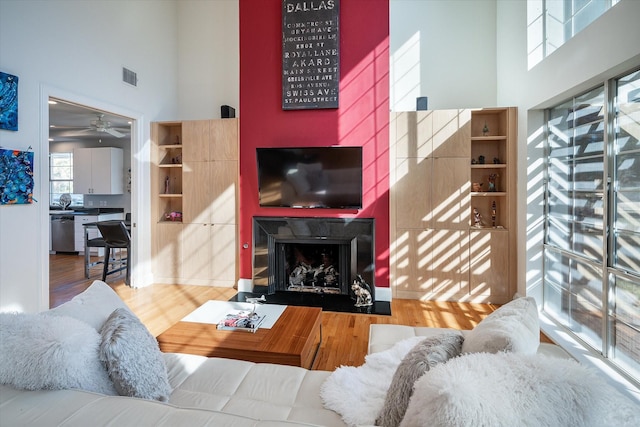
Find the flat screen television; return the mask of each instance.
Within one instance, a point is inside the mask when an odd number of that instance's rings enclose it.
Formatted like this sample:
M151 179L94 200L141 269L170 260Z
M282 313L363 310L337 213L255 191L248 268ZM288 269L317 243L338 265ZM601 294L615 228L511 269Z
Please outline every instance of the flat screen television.
M325 147L267 148L257 148L258 183L259 187L259 205L265 207L318 208L357 209L362 208L362 147L343 146Z

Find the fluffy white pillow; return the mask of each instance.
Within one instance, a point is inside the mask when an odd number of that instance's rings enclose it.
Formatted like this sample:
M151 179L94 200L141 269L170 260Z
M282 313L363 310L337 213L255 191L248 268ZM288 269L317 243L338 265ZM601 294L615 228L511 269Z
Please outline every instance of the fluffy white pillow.
M394 375L385 399L384 407L376 420L375 426L393 427L398 426L404 416L412 395L415 381L438 363L443 363L460 354L464 337L458 332L450 332L439 335L428 337L421 341L403 358Z
M401 427L422 426L456 427L495 426L573 426L577 427L626 426L637 426L638 405L625 397L608 384L602 377L571 359L562 359L540 355L529 355L505 352L495 354L483 353L463 355L431 369L415 383L415 389L402 423Z
M97 355L101 336L89 325L73 318L61 316L50 316L45 313L34 314L16 313L0 313L0 383L7 384L20 389L35 390L47 389L52 390L76 388L111 395L117 394L104 366Z
M105 282L96 280L86 290L69 301L59 306L48 311L49 314L60 316L68 316L85 322L94 327L96 331L100 331L101 327L113 311L118 308L128 308L122 300L114 290Z
M416 344L425 337L415 336L397 342L391 348L365 356L365 363L360 366L342 366L335 369L323 383L320 390L320 397L325 408L330 409L338 413L347 425L373 425L384 404L387 392L397 368L403 359Z
M538 312L535 300L531 297L520 297L500 307L484 319L472 330L466 333L462 349L462 353L470 353L483 352L494 353L502 351L508 351L529 354L535 354L540 344L540 332Z
M105 364L116 389L120 395L154 400L167 401L171 392L166 366L156 340L136 316L127 309L120 308L115 310L109 317L101 330L102 340L100 347L100 358Z

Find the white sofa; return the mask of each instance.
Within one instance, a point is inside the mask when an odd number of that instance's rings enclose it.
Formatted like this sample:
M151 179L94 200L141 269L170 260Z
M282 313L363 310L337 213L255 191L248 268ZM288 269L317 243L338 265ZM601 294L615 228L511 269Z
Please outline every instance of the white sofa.
M166 377L171 389L168 402L87 391L99 388L95 384L101 380L84 381L85 389L40 390L26 391L6 383L23 380L12 376L15 372L7 368L12 337L8 329L15 328L14 317L4 313L0 327L0 403L0 426L95 426L108 425L131 426L267 426L296 425L344 426L340 416L332 411L324 408L319 396L319 388L331 372L312 371L297 367L271 364L261 364L222 358L208 358L194 355L157 352L166 365ZM95 281L86 291L68 302L43 314L47 316L72 317L82 321L94 332L100 330L114 310L127 307L105 282ZM68 383L72 373L64 378L56 377L55 381ZM45 317L45 322L55 326L53 317ZM143 372L144 376L155 378L154 372ZM56 369L65 369L69 366L55 364ZM21 360L13 360L13 364L20 366ZM70 331L63 331L65 340ZM28 366L25 375L32 375ZM18 315L27 321L29 316ZM43 336L34 336L42 341ZM30 365L39 365L36 360ZM34 366L36 372L41 366Z
M370 327L368 347L368 354L371 354L387 350L391 348L400 341L415 337L431 337L452 331L452 329L424 327L415 327L402 325L382 324L371 324ZM565 359L572 359L571 355L558 345L547 343L540 343L535 353ZM462 330L461 334L465 336L470 332Z
M331 372L312 371L290 366L251 363L243 361L181 354L164 354L172 390L168 403L122 396L110 396L81 390L29 391L19 390L6 385L0 385L0 426L100 426L107 425L130 426L197 426L201 425L218 426L345 426L338 414L324 408L319 397L319 388Z
M97 330L101 330L102 344L92 350L102 358L105 348L129 334L134 346L147 338L135 332L135 328L112 329L113 335L105 334L116 313L129 310L109 286L97 280L87 291L59 307L37 315L36 329L17 331L15 319L7 313L0 313L0 426L96 426L107 425L130 426L190 426L199 425L222 426L340 426L373 424L376 415L381 409L389 384L375 384L357 388L354 384L339 385L339 377L348 370L361 372L376 359L390 361L388 371L391 376L409 349L408 342L418 336L437 336L450 330L392 325L372 325L367 361L362 367L341 367L332 372L307 370L302 368L182 354L160 353L152 336L157 355L166 367L166 380L170 389L164 390L156 368L151 368L154 355L150 356L143 351L130 353L141 366L143 379L152 381L151 388L159 389L158 398L168 392L168 402L131 396L142 396L143 391L137 390L123 397L122 390L133 390L121 384L117 392L95 392L99 378L93 376L86 386L73 388L30 383L31 392L13 384L45 368L50 361L28 362L36 350L29 351L28 336L65 341L68 353L55 368L62 371L69 368L68 359L73 359L83 349L69 349L74 345L83 346L82 335L75 336L72 330L63 328L59 336L49 336L58 322L51 316L56 316L68 323L70 317L97 336ZM514 328L503 324L497 334L479 326L472 332L457 332L469 337L469 348L497 345L516 351L537 351L536 338L525 340L513 339L508 335L537 327L529 319L516 320ZM331 384L338 384L339 400L349 408L358 408L375 387L379 388L376 404L365 422L354 422L344 411L334 408L327 397ZM112 369L113 359L106 362L112 384L122 383L123 369ZM540 352L554 356L567 357L565 353L544 344ZM432 401L437 410L448 410L452 403ZM56 380L65 382L75 372L63 373ZM434 422L429 425L480 425L459 423ZM494 369L493 361L481 363L483 368ZM479 389L466 392L467 397L485 391ZM21 339L25 342L26 350L19 345ZM500 324L501 316L497 315L493 318ZM485 372L480 381L487 381ZM558 402L563 411L565 402ZM604 403L619 403L604 399ZM44 331L49 335L37 336ZM617 425L633 425L623 422Z

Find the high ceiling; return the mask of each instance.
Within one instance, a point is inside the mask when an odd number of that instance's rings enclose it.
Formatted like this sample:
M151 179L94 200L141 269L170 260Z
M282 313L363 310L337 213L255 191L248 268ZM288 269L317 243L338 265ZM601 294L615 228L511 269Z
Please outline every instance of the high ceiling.
M129 123L131 119L83 106L64 102L58 100L56 104L49 104L49 136L53 143L59 142L96 141L100 140L103 144L116 141L123 142L130 142L131 127ZM113 135L123 135L118 137Z

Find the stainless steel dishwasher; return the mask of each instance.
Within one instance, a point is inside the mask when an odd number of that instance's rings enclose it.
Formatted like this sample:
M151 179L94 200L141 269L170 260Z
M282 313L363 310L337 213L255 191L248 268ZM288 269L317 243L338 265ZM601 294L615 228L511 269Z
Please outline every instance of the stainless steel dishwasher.
M51 214L51 229L52 251L59 252L75 252L75 235L74 216L67 214Z

